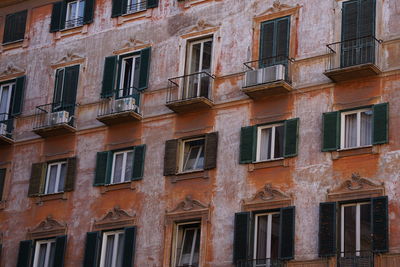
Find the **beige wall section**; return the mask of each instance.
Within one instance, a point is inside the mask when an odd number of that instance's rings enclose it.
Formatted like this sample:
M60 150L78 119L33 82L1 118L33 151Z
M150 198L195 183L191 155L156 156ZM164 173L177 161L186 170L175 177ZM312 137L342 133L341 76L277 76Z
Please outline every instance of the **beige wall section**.
M384 182L386 193L389 197L390 253L400 253L399 198L400 136L398 132L400 125L400 9L396 0L379 1L379 38L383 40L379 57L383 74L374 78L335 85L325 76L326 44L339 40L337 24L340 20L340 1L301 0L281 0L281 4L298 10L298 18L291 26L297 37L290 45L296 61L293 76L294 93L258 101L249 100L241 91L243 63L252 59L256 52L254 18L263 14L278 12L273 6L273 0L225 0L193 1L160 0L158 8L146 11L146 16L124 22L117 18L111 19L111 0L96 0L94 22L78 33L66 36L49 32L52 1L39 1L31 0L0 8L0 20L4 21L5 15L25 8L29 10L27 31L23 47L0 50L0 74L10 66L21 70L28 76L23 113L17 120L16 143L10 147L0 147L0 166L12 165L5 208L0 211L0 230L3 235L3 252L0 266L15 267L18 242L26 238L27 230L33 228L50 214L59 221L67 223L68 233L68 245L65 267L81 266L85 233L91 230L93 220L100 218L116 205L136 216L138 231L136 246L136 266L161 266L164 261L165 211L170 210L188 194L212 207L208 232L206 266L231 266L232 258L234 212L241 211L240 200L249 198L266 183L271 183L284 192L292 195L296 211L296 232L295 253L297 262L292 262L290 266L326 266L326 262L318 259L318 204L326 199L327 190L335 188L355 172L376 182ZM107 127L96 120L102 80L104 58L123 48L136 43L150 44L152 48L150 84L143 98L143 122ZM322 113L337 109L343 103L352 103L358 99L369 99L375 103L390 102L390 123L389 144L378 146L379 153L349 157L333 160L331 153L321 153L321 135ZM180 75L184 38L203 31L217 28L214 38L214 66L216 78L213 92L216 105L211 111L184 115L175 115L165 106L167 79ZM240 132L241 127L255 124L275 116L281 118L300 118L299 154L285 166L271 167L249 172L248 165L238 165ZM55 66L61 62L71 60L71 56L81 58L81 65L78 93L78 132L73 136L52 139L39 139L31 130L36 105L50 103L53 93ZM199 129L205 132L219 131L217 168L211 171L208 179L199 178L172 183L163 176L164 145L166 140L183 136ZM99 188L93 186L96 152L105 150L110 145L123 142L147 145L144 179L133 183L135 188L101 193ZM48 201L38 205L27 195L31 164L57 153L72 153L78 157L78 168L75 190L67 195L67 199ZM397 254L381 257L381 266L396 266L399 260Z

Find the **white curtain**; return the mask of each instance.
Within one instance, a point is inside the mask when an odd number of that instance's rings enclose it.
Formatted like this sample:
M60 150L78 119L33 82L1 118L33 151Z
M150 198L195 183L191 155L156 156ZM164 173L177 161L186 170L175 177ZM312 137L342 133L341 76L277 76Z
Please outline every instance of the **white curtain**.
M361 112L361 128L360 145L362 146L371 145L372 141L372 111Z
M259 216L258 219L258 223L257 228L258 226L257 233L257 248L256 259L258 259L257 263L263 263L267 256L266 254L267 244L267 234L268 216Z
M272 134L271 136L272 129L270 128L265 129L261 130L260 153L260 160L266 160L271 158L271 142Z
M343 147L347 148L356 147L357 145L357 115L356 113L354 114L346 115L345 118L345 146Z

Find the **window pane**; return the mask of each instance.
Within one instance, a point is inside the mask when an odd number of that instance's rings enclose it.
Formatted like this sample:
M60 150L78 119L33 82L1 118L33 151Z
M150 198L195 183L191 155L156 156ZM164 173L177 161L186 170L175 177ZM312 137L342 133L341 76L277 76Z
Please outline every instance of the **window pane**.
M345 142L344 146L345 148L356 147L357 145L357 114L350 114L345 116Z
M54 265L55 253L55 247L56 243L55 242L51 242L50 249L49 261L49 265L48 266L50 267Z
M284 134L284 125L275 127L275 146L274 148L275 150L274 154L274 158L278 158L283 157L283 152Z
M256 259L262 260L267 258L266 252L267 248L267 229L268 221L268 217L267 215L265 216L258 216L257 233L257 246ZM258 262L261 263L262 261Z
M202 169L204 166L204 139L200 139L202 140L197 140L193 141L185 142L184 153L184 157L183 164L184 162L183 171L185 171L198 169Z
M201 43L197 43L197 44L192 45L192 56L190 60L190 73L188 74L199 72L200 70L200 60L201 54L200 56L201 50Z
M201 150L197 161L196 168L197 169L203 169L204 167L204 148L202 145L200 148Z
M64 69L60 69L62 70L57 71L57 76L56 87L54 95L54 101L53 101L57 107L60 104L62 97L63 82L64 76Z
M271 136L272 130L271 128L261 129L260 154L260 160L266 160L271 158L271 142L272 134Z
M9 87L11 86L3 86L0 90L0 121L5 120L6 118L3 113L7 113L9 112L8 101L10 88Z
M38 260L38 267L45 267L45 262L46 256L47 244L45 243L44 243L40 244L40 246Z
M125 181L130 181L132 177L133 158L133 152L128 152L127 154L125 174Z
M183 242L182 253L179 265L181 266L184 265L189 265L190 263L192 247L194 238L194 234L195 230L193 229L186 229L185 231L184 238Z
M108 235L106 240L106 248L105 263L104 267L114 267L112 265L113 249L115 236L113 235Z
M64 190L64 186L66 177L67 169L67 165L68 164L65 163L61 164L60 177L58 188L58 192L63 192Z
M188 157L186 161L185 170L193 170L195 168L195 164L197 157L199 150L200 152L200 147L198 146L196 147L191 147L190 146L187 158Z
M140 63L140 59L141 59L140 57L136 57L135 60L134 72L133 85L136 88L140 87L139 86L139 79ZM131 95L133 92L134 91L131 91Z
M271 259L278 259L279 241L279 233L280 219L280 215L278 214L273 214L272 217L271 237ZM287 230L290 231L290 229Z
M68 4L69 18L68 16L67 20L71 20L75 18L76 18L77 12L77 2L72 2Z
M85 1L80 1L79 4L79 10L78 17L84 17L84 11L85 5Z
M123 156L123 154L117 154L115 155L114 170L113 183L117 183L121 182L122 174Z
M121 89L125 89L127 90L123 90L123 96L129 95L129 90L128 90L131 86L131 82L133 67L133 58L126 58L128 59L124 59L124 64L125 68L123 73L121 74L123 75L122 78L123 83Z
M209 72L211 67L211 61L212 45L212 41L208 41L204 43L203 52L203 59L202 66L201 70Z
M48 194L55 193L56 187L55 189L56 184L57 174L57 170L58 166L56 165L52 165L51 164L49 172L50 171L48 178L48 187L47 192Z
M345 207L344 208L344 251L346 256L351 255L355 252L356 248L356 242L355 237L356 239L356 206L347 206Z
M196 235L196 239L194 249L192 261L192 265L193 267L197 267L199 263L199 259L200 243L200 228L198 228L197 231Z
M124 239L124 233L120 233L119 236L118 242L117 255L116 267L123 267L122 264L123 257Z
M371 205L369 204L363 204L365 205L361 205L360 210L360 246L361 244L360 249L362 251L367 251L371 249Z
M367 145L371 145L372 141L372 110L367 111L361 112L361 136L360 145L363 146Z

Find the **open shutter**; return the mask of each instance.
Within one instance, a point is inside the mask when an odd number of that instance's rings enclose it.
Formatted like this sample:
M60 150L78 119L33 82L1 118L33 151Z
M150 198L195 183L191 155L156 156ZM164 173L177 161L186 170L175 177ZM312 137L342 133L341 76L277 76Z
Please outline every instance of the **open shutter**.
M284 123L284 157L292 157L297 155L298 151L298 142L299 124L299 120L300 119L296 118L294 119L286 120Z
M245 261L245 260L249 259L251 253L250 250L250 246L251 224L251 212L240 212L235 214L234 229L234 234L233 257L233 262L236 263L241 260Z
M372 237L373 245L373 252L378 253L389 252L388 231L388 198L389 197L385 196L380 197L372 198L371 202L372 202L371 208L372 218L372 229L373 239Z
M123 3L127 1L125 0L112 0L112 14L111 16L112 18L120 16L123 14L123 6L127 6Z
M122 266L126 267L130 267L134 266L133 260L134 262L135 249L136 231L136 227L127 227L129 228L125 228L124 235L124 239L123 258L123 262Z
M292 206L290 207L281 208L280 213L280 219L279 250L279 259L284 260L289 260L294 259L294 255L295 225L295 207Z
M110 151L107 151L103 152L97 152L96 167L94 183L94 186L98 186L105 185L110 180L112 163L112 152Z
M105 62L103 74L103 78L101 96L103 98L111 97L113 94L114 87L115 83L115 80L117 65L118 56L110 56L105 58Z
M67 170L64 188L64 191L73 191L75 182L76 172L76 161L77 161L76 157L71 158L67 159Z
M147 8L154 8L158 6L158 2L160 1L157 0L147 0Z
M143 90L147 88L148 86L149 75L150 63L151 51L151 47L147 47L149 48L142 49L140 53L140 61L139 80L139 86L138 90Z
M39 195L43 193L44 189L44 183L46 172L47 163L33 163L32 166L31 175L29 185L28 196L31 197Z
M214 132L206 135L205 142L205 158L204 169L206 170L216 168L217 160L218 140L218 132Z
M260 68L271 65L271 59L274 55L274 45L275 41L274 36L275 25L275 21L268 21L261 24L260 41L260 53L259 51L260 57Z
M358 9L358 4L359 0L350 0L352 1L347 1L343 2L342 7L342 41L344 41L354 39L358 37L357 35L358 15L359 10Z
M50 32L56 32L60 30L61 28L61 23L60 25L61 19L61 15L63 2L57 2L53 4L53 5L50 28Z
M165 144L164 165L164 176L172 175L176 174L177 170L177 158L178 146L178 142L177 138L172 140L167 140Z
M133 165L132 180L138 180L143 178L144 169L145 155L146 149L146 145L135 146L134 150Z
M0 169L0 201L4 200L3 199L3 194L5 182L6 173L6 169L4 168L5 169Z
M53 267L63 267L64 265L64 260L66 248L67 238L66 234L62 236L60 236L56 237L55 253L54 258L54 262Z
M98 232L88 232L86 237L86 241L84 258L83 267L97 267L97 260L98 256L99 246L100 233Z
M380 144L387 143L388 141L388 116L389 112L388 107L388 103L382 103L373 106L373 144Z
M336 209L337 205L336 202L327 202L323 203L320 203L319 214L319 257L328 257L336 255Z
M84 24L88 24L93 22L94 8L95 4L95 0L85 0L84 16L83 21Z
M76 98L78 83L80 66L78 65L73 65L75 66L66 67L65 70L64 84L63 91L63 95L62 104L64 108L64 110L68 111L71 115L73 115L75 110Z
M22 113L23 101L24 97L25 79L26 79L25 76L21 76L16 79L16 84L14 94L13 92L12 109L11 114L14 116L19 115Z
M31 240L20 241L18 256L17 265L15 266L20 267L30 267L31 256L32 250L33 241Z
M336 111L337 112L333 112L323 113L323 140L322 151L331 151L336 150L339 148L340 126L340 113Z
M240 146L240 161L239 159L240 164L250 163L254 161L255 160L255 156L256 138L257 130L256 126L250 126L246 127L242 127L241 129Z

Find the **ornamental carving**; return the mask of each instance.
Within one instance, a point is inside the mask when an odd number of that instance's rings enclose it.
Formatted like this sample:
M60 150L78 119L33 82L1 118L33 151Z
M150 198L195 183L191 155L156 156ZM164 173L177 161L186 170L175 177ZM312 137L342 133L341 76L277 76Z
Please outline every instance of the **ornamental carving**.
M134 36L123 42L121 47L115 50L114 49L114 54L119 54L144 48L145 47L150 46L150 44L137 39L135 36Z
M179 203L174 209L169 212L170 213L181 211L186 212L184 211L189 211L197 209L203 209L208 208L208 207L200 202L200 201L193 199L191 195L187 195L184 200Z
M98 220L95 220L94 225L94 229L97 230L102 230L119 227L125 227L130 226L135 224L135 215L131 216L127 212L123 210L117 205L110 211L101 219L97 221Z
M198 20L196 25L189 30L189 32L197 32L202 31L208 29L217 27L221 25L221 23L217 24L218 25L207 23L205 20L201 19L199 20Z
M288 10L298 8L301 6L298 3L296 6L292 6L285 4L281 3L279 0L275 0L270 8L258 15L259 16L271 14L277 13L279 12ZM256 6L253 7L257 10L259 10L260 9Z
M206 205L197 200L193 199L192 195L187 195L183 201L179 202L175 208L170 211L166 211L166 224L170 224L174 222L179 221L191 219L200 219L204 221L208 221L210 217L210 205Z
M53 63L52 64L53 67L59 67L71 64L71 63L84 62L85 58L71 51L68 51L66 55L62 57L58 60Z
M67 227L65 223L61 223L54 219L53 219L52 215L48 215L46 219L41 222L40 222L38 226L31 230L28 230L28 236L32 239L42 238L55 236L60 235L62 235L66 233Z
M242 203L243 209L245 210L270 209L287 206L291 205L291 197L287 195L279 190L275 188L268 182L261 190L257 191L255 195L252 198L243 200Z
M20 74L26 72L23 69L16 66L11 63L9 63L5 69L0 72L0 77L7 76L11 76L16 74Z

